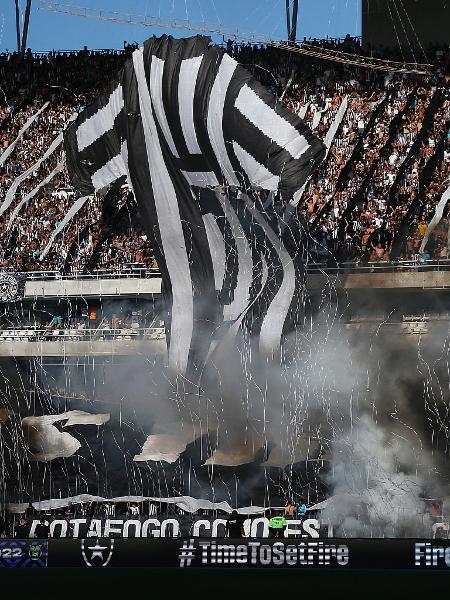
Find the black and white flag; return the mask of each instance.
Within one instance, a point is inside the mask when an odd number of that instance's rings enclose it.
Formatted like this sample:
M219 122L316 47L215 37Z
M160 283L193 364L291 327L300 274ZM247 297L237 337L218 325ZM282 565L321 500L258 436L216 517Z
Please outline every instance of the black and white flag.
M193 362L201 363L217 341L217 332L235 335L240 328L247 326L264 354L274 356L279 350L283 332L299 301L302 283L294 250L284 243L277 212L272 201L276 193L285 201L293 199L324 157L325 147L297 116L288 111L242 67L219 47L211 46L209 38L199 36L180 40L165 36L151 39L135 51L108 92L83 111L65 133L67 161L73 184L84 197L126 175L135 195L145 225L154 243L155 253L162 272L164 287L171 304L169 367L183 374ZM264 200L255 190L267 190Z

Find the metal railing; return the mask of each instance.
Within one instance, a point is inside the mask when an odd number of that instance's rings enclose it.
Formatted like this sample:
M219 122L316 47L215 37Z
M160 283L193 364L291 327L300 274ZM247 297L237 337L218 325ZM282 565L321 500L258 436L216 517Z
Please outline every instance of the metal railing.
M125 263L117 269L97 269L89 272L83 271L75 271L65 274L58 271L34 271L26 272L26 279L31 280L83 280L137 278L144 278L159 277L161 274L159 268L149 268L140 263Z
M339 263L330 261L307 263L307 274L334 274L367 273L419 272L428 271L450 271L450 259L443 259L423 260L419 258L409 260L386 262L355 262L357 261ZM162 277L159 268L149 268L140 263L125 263L118 268L112 269L107 268L94 270L89 272L83 271L75 271L65 274L55 270L30 271L25 273L27 280L84 280Z
M44 329L36 326L27 326L19 328L0 330L0 343L22 342L67 341L115 341L138 340L165 340L165 329L161 327L137 328L122 328L114 329L107 327L93 329L75 328L48 328Z
M438 260L423 260L419 258L415 258L410 260L386 262L382 261L378 262L354 262L334 263L330 262L326 263L308 263L307 268L307 274L342 274L365 273L369 274L376 273L390 273L413 272L450 271L450 260L446 259Z

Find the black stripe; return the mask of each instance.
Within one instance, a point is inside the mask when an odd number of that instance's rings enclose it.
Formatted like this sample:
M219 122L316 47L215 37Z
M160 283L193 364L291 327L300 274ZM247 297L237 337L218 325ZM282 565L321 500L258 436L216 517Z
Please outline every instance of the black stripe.
M178 92L178 87L181 64L183 60L200 56L206 52L208 47L208 38L197 36L188 40L183 40L180 46L179 52L172 49L165 56L165 66L163 76L163 101L168 123L179 155L183 162L190 156L187 147L182 129L179 109ZM203 170L202 167L196 170ZM187 170L184 166L182 170Z
M197 170L202 171L211 171L215 173L219 182L223 182L224 178L210 142L207 126L207 119L209 102L212 88L224 53L219 47L212 47L205 53L199 70L194 98L194 123L197 135L198 144L202 151L202 156L204 167Z
M253 336L257 336L268 307L278 291L283 279L283 268L277 252L267 237L264 231L249 212L243 199L239 199L235 194L231 194L229 198L232 208L236 213L252 252L253 268L252 284L249 295L251 304L261 291L261 294L248 311L243 323L244 329ZM261 254L265 258L268 270L266 282L262 291L261 290L263 275L263 265L261 259ZM262 206L258 200L255 208L264 214Z
M225 250L225 271L221 289L218 296L221 307L232 303L234 299L234 293L237 284L238 266L238 258L236 245L229 221L223 211L220 203L217 198L216 193L211 190L205 189L195 188L198 194L199 201L202 214L212 214L216 220L217 225L223 237Z
M114 123L114 127L98 138L90 145L86 148L78 153L78 159L85 167L90 176L107 164L108 161L120 155L121 151L121 145L125 139L126 121L126 114L124 108L116 118Z

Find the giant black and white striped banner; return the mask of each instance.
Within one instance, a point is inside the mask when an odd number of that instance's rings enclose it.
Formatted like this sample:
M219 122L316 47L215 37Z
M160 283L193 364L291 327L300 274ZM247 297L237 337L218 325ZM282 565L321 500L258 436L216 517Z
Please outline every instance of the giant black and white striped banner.
M278 104L275 98L252 78L250 74L220 48L210 45L210 39L200 36L179 40L165 36L151 39L134 52L107 93L86 109L66 132L65 141L68 168L75 186L84 197L126 175L132 187L153 243L171 305L169 364L176 372L185 372L205 339L199 356L207 357L215 334L221 324L251 323L253 334L264 333L260 346L270 355L279 350L281 334L299 293L300 279L296 279L295 257L288 254L279 235L276 212L266 213L254 189L277 191L288 201L302 186L324 157L325 147L297 117ZM243 196L229 190L245 191Z

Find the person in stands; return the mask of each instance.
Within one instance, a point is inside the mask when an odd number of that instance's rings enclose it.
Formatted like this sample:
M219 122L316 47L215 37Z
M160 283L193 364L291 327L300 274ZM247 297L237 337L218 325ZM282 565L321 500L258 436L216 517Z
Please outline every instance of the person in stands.
M64 512L64 516L69 519L74 517L74 510L73 505L71 501L69 501L65 511Z
M138 503L134 503L131 503L128 510L128 514L132 517L139 517L140 513L140 509Z
M40 520L39 524L36 526L35 531L35 537L39 539L46 539L50 537L50 530L49 526L46 522L46 521L45 517L41 517Z
M290 519L295 518L295 517L297 513L297 508L295 504L292 500L288 500L285 507L284 511L285 517Z
M241 515L235 510L231 514L227 520L225 527L229 538L242 538L244 534L244 524L245 518Z
M20 539L28 538L30 530L30 525L27 519L23 518L21 518L18 524L15 528L15 538Z
M301 499L300 497L297 509L297 513L300 518L304 518L306 514L307 510L307 508L302 497Z
M85 326L85 328L87 328L89 324L89 316L88 309L86 308L82 308L81 315L82 321Z
M284 532L286 528L287 524L286 519L284 515L284 511L277 511L272 516L269 521L269 536L272 538L280 538L284 537Z

